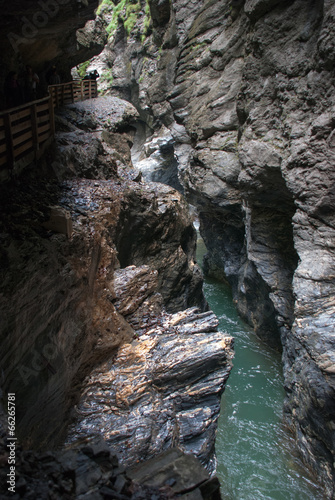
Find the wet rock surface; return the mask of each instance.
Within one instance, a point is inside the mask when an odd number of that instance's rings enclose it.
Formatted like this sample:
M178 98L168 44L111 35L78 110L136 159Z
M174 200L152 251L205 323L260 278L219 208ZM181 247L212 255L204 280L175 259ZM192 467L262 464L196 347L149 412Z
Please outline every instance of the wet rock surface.
M182 192L184 191L178 177L178 162L175 149L175 142L172 134L164 125L157 135L139 147L137 152L133 151L132 156L133 161L136 165L136 168L140 170L144 179L148 181L159 182L169 185Z
M219 484L217 478L210 478L208 474L200 467L196 458L191 455L185 455L177 449L172 449L155 458L132 468L128 472L129 477L134 481L150 487L156 487L163 483L169 486L174 494L179 498L191 500L211 498L214 500L220 500Z
M147 264L158 271L159 290L162 295L165 307L171 313L198 304L202 309L206 309L207 305L202 292L202 273L194 258L196 247L196 234L188 213L188 207L183 197L175 190L167 186L154 183L148 183L141 186L136 185L126 193L122 204L121 213L115 236L115 244L120 256L120 264L122 268L132 264L136 265Z
M267 0L186 2L185 0L149 2L150 14L140 11L129 34L121 18L104 51L99 69L107 68L111 90L135 104L145 135L134 141L146 145L146 157L165 182L176 182L176 161L178 165L178 181L200 213L201 231L209 251L205 263L207 272L226 279L232 286L237 306L259 336L272 345L282 344L287 398L285 409L287 421L294 430L306 461L314 468L325 483L328 497L334 496L334 432L333 428L334 360L333 326L334 322L334 181L333 177L334 95L333 89L334 51L334 8L331 1ZM89 155L91 167L87 169L81 152L89 136L79 135L77 145L60 160L55 171L72 179L81 170L89 178L108 178L140 179L140 175L124 168L131 160L124 152L134 138L127 124L119 136L107 134L105 143L94 140ZM74 11L80 26L97 2L69 2L63 12L67 15L57 27L56 17L33 43L22 46L23 60L33 53L50 61L58 52L59 44L50 34L56 32L75 54L73 61L83 53L73 41L63 36L64 26L73 20ZM87 57L96 50L98 30L103 20L99 15L95 27L90 25L91 36L81 32L78 39ZM6 24L13 8L23 15L33 14L32 2L26 2L26 11L18 0L3 7L3 20ZM25 218L15 209L23 223L2 233L2 241L9 246L8 232L28 235ZM163 299L156 295L152 303L146 296L138 310L158 310ZM90 117L81 116L82 134L100 125ZM141 316L130 303L129 318L136 328L141 324ZM23 258L13 281L17 284L28 264ZM51 219L42 206L35 216L43 224ZM59 204L54 186L45 188L54 206ZM156 141L162 132L167 139L165 152ZM35 245L25 245L33 256L39 247L37 239ZM8 264L7 250L1 250L1 263ZM86 203L75 208L77 213L86 213ZM114 148L115 143L123 148L123 158ZM39 50L45 43L45 33L49 41L46 51ZM51 373L54 368L44 361L42 365ZM5 28L3 42L10 43ZM29 204L37 198L32 190ZM4 48L7 61L13 56ZM53 261L51 251L45 262ZM137 267L149 264L136 261ZM128 259L123 266L135 263ZM127 207L135 206L131 198ZM147 140L154 131L153 141Z
M197 455L212 470L214 462L214 440L221 395L231 368L232 340L216 330L217 320L207 307L202 291L202 274L194 259L196 235L183 196L171 187L152 183L144 184L129 163L129 143L126 155L123 148L131 139L131 129L137 114L132 106L117 99L107 98L72 106L58 115L56 143L42 162L1 188L1 266L0 305L2 322L0 331L2 387L3 393L16 393L16 434L22 446L43 452L62 444L70 421L76 424L71 441L84 437L95 450L102 434L125 465L155 455L176 445ZM123 471L113 471L114 458L103 452L104 465L96 464L95 452L75 449L69 452L42 455L24 451L18 469L22 466L18 483L18 494L29 499L38 492L39 498L91 498L174 498L172 490L156 492L146 485L134 489ZM93 408L90 417L86 410L91 403ZM125 380L133 381L134 385L124 386Z
M220 397L231 369L232 339L217 331L218 320L211 311L202 313L194 307L173 315L161 314L156 320L156 324L141 329L137 339L121 348L112 364L107 363L94 370L87 381L79 403L76 408L76 423L70 428L68 443L85 438L93 439L101 434L112 449L119 452L121 462L126 465L133 465L139 461L154 457L161 450L175 446L198 457L211 472L215 471L214 439L220 408ZM153 318L144 318L147 325L153 322Z
M134 35L128 39L120 26L109 46L109 59L114 65L112 89L133 102L147 126L147 135L154 136L134 139L146 147L146 157L142 158L145 175L150 175L148 169L153 167L152 176L160 172L166 183L170 182L156 138L166 137L178 163L178 177L189 200L197 207L200 217L200 230L208 249L205 265L208 274L221 277L231 284L238 309L262 339L272 346L283 347L284 372L287 395L285 414L307 462L316 470L326 485L326 493L330 498L334 493L334 439L333 420L334 376L334 345L332 332L334 324L334 178L333 136L334 132L334 43L334 7L331 2L305 2L301 0L279 2L275 0L204 2L197 3L173 0L167 24L153 23L152 31L141 42L135 35L136 29L143 33L143 16L138 18ZM175 171L175 164L171 164L170 172Z
M16 449L16 478L15 492L9 491L5 486L7 482L6 468L2 467L0 471L1 498L8 498L32 500L39 499L44 500L77 499L106 500L164 500L180 498L189 499L203 499L207 498L220 499L219 484L217 478L210 478L209 475L194 456L183 454L179 449L173 449L157 456L153 464L148 462L136 468L131 471L120 465L118 457L112 453L108 445L101 439L97 444L86 444L66 450L40 453L22 450L19 445ZM0 447L1 459L5 464L8 457L7 438L3 432L0 441Z
M126 339L133 336L133 329L114 306L113 272L120 266L119 255L115 242L123 205L127 199L121 185L112 181L101 181L77 179L60 186L48 182L43 192L30 182L19 195L16 189L15 207L10 203L11 193L5 198L8 217L2 227L2 266L1 304L3 321L1 333L3 367L7 386L21 401L18 418L22 427L22 433L32 443L37 439L41 447L50 439L55 440L67 421L60 417L68 409L77 390L79 379L102 358L109 359ZM178 297L178 303L197 302L197 298L187 294L192 290L192 280L201 291L201 276L195 264L184 251L179 236L183 232L184 220L177 217L178 210L176 202L179 195L170 188L164 190L164 207L168 203L175 209L170 218L164 220L164 227L178 238L169 243L176 248L174 254L156 249L151 259L149 247L143 255L143 262L151 263L150 272L156 276L161 272L163 279L157 278L156 292L162 292L166 305L176 306L176 285L183 297ZM71 238L44 227L49 218L49 204L51 200L71 215L73 230ZM147 189L152 202L159 204L160 198L157 186L143 189L143 195L136 184L131 189L131 180L128 185L128 194L147 210ZM157 216L150 229L144 218L137 229L153 234L156 229ZM33 420L37 411L45 426L43 438L36 438L41 428ZM175 277L170 282L164 273ZM169 222L177 223L173 228L168 226ZM41 397L45 402L39 411ZM55 407L53 401L62 402ZM159 261L159 271L154 264ZM137 252L137 264L141 260ZM132 242L136 243L136 232ZM130 299L142 301L140 297ZM143 251L146 245L141 241ZM36 208L31 210L30 203Z

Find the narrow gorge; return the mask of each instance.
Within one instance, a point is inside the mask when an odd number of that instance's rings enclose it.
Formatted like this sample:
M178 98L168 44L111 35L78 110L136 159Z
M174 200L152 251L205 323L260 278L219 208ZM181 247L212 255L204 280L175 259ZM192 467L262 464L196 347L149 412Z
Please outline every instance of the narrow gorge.
M68 449L94 436L98 444L100 437L128 468L176 447L194 454L211 473L215 470L214 443L221 396L233 363L233 338L218 329L218 320L209 309L202 291L202 274L195 258L196 237L188 202L197 215L207 249L203 272L230 284L237 311L265 344L282 352L285 397L283 422L291 430L304 463L317 474L327 499L334 499L335 409L334 389L335 251L335 141L334 62L335 6L331 0L120 0L61 0L13 2L1 5L2 83L7 72L31 63L40 76L40 89L46 88L47 70L55 64L64 80L98 70L100 97L57 110L55 142L39 162L25 170L1 171L1 386L4 404L6 393L16 393L18 436L23 446L43 453L65 442ZM100 476L89 488L102 496L102 480Z

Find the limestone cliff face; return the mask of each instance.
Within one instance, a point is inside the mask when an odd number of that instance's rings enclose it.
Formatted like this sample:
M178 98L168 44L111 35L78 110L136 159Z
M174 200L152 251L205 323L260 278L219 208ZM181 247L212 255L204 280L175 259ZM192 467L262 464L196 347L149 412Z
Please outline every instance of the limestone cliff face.
M332 1L290 0L286 1L254 0L184 2L179 0L157 2L152 0L150 4L151 26L145 32L145 14L139 15L130 35L121 22L110 38L103 57L113 76L111 89L134 103L146 125L142 130L142 143L147 140L140 162L157 159L157 152L164 156L164 146L169 145L178 163L179 179L190 201L197 206L200 215L201 231L209 251L206 260L207 273L220 274L231 283L238 309L264 340L272 345L282 344L287 397L285 407L287 420L295 432L306 461L319 472L332 496L334 480L334 343L333 334L335 314L334 303L334 129L335 125L334 78L334 6ZM153 146L147 136L153 133Z
M121 345L136 350L131 344L155 324L164 340L177 329L162 325L165 310L174 312L185 309L189 312L180 319L194 321L208 308L202 293L202 274L194 259L196 237L185 201L179 193L170 187L143 183L128 163L131 124L137 120L136 108L116 98L105 97L67 108L57 120L59 130L54 147L43 161L13 183L2 186L1 199L0 309L1 377L1 391L15 393L17 402L16 426L18 439L26 447L46 449L62 442L74 406L79 399L83 381L98 367L107 363L109 369ZM194 324L188 334L203 332L196 361L192 349L182 351L182 367L187 368L186 384L200 373L192 373L192 366L198 369L203 363L201 348L206 345L206 332L211 331L216 350L215 358L203 366L203 377L210 377L206 387L212 387L213 418L208 437L212 449L221 393L231 368L231 340L216 331L216 319L209 329L204 326L197 332ZM199 425L206 432L207 413L197 417ZM160 347L152 345L150 351L158 353ZM163 449L157 442L154 448L156 453ZM152 410L151 418L155 420L156 405ZM193 409L197 408L197 398L193 397ZM184 425L191 421L189 416L184 416ZM178 362L170 352L172 364ZM122 155L127 143L128 154ZM82 129L75 128L74 123L80 124ZM137 366L130 368L135 375ZM160 370L157 361L154 370Z

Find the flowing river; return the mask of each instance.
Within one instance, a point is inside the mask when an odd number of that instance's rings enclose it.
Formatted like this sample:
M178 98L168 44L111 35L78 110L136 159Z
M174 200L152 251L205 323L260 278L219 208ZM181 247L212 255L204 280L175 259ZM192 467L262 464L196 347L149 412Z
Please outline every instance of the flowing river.
M216 313L220 322L220 330L227 332L235 338L235 352L234 365L223 397L216 441L216 451L218 462L217 472L221 483L221 493L224 500L320 500L324 498L321 489L299 458L294 441L282 424L282 410L284 395L281 356L257 339L251 328L240 319L233 304L231 294L228 286L212 279L207 279L204 286L204 292L211 309ZM198 239L197 259L200 264L206 251L202 238Z

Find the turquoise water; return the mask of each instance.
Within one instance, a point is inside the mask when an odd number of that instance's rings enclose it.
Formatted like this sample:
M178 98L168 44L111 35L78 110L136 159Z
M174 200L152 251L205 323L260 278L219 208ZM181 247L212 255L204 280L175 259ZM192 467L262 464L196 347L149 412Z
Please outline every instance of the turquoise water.
M216 313L220 322L220 329L235 337L235 352L234 365L222 401L216 444L216 451L218 462L217 472L221 483L221 493L224 500L314 500L323 499L322 491L309 472L300 461L294 441L282 424L282 409L284 397L281 355L258 340L251 329L239 317L233 304L229 286L211 279L207 279L204 286L204 292L211 309ZM205 250L201 238L198 242L198 261L200 264Z

